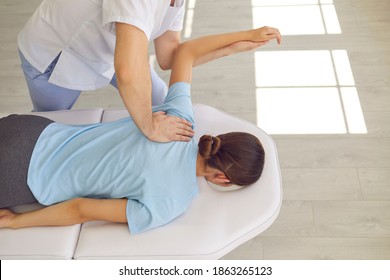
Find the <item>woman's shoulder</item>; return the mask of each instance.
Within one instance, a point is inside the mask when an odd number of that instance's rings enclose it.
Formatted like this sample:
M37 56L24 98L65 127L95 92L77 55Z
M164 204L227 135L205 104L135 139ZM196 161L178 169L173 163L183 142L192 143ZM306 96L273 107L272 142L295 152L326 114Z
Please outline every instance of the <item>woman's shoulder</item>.
M167 96L169 96L169 94L176 93L188 93L189 95L190 87L191 85L189 83L185 82L175 82L175 83L169 86L168 92Z

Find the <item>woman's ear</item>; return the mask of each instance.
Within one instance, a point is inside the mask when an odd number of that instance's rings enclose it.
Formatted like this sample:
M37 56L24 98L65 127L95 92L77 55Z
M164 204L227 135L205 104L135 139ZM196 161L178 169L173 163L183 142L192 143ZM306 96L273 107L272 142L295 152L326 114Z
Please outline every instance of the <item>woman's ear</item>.
M214 183L223 184L229 184L231 183L229 179L228 180L227 176L222 172L218 174L217 175L214 180L216 182Z

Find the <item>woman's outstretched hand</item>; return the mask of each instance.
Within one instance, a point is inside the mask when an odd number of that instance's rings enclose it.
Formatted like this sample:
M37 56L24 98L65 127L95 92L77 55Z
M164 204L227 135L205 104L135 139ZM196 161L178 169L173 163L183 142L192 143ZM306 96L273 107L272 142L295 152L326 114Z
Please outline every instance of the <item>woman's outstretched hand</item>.
M271 40L276 39L278 44L280 44L282 39L281 35L278 29L270 27L261 27L263 28L253 29L248 32L249 36L248 40L244 41L240 41L232 44L228 47L228 54L232 54L241 52L250 51L258 48L270 42Z

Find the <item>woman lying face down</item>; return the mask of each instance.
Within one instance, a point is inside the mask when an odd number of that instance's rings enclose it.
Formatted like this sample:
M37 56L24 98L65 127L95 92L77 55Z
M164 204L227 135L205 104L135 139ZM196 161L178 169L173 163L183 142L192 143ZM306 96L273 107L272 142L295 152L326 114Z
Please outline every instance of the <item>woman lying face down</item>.
M114 122L86 125L68 125L52 122L45 118L28 115L12 115L0 120L0 135L9 141L1 144L0 151L9 151L0 158L0 208L36 202L49 207L36 211L17 215L7 210L0 210L0 227L9 227L18 228L27 226L72 224L92 220L105 220L119 222L127 222L131 233L136 234L166 224L186 211L198 193L198 176L203 176L209 181L225 188L234 185L246 186L257 181L261 174L264 161L264 151L258 139L249 133L231 132L214 137L207 135L202 136L199 141L159 143L148 140L137 128L131 118L125 118ZM170 87L167 101L164 105L169 114L177 114L193 122L192 105L185 90L189 85L182 83L177 83ZM32 137L38 128L42 130L35 141ZM28 143L20 143L26 139Z
M127 118L113 122L78 126L53 123L41 117L13 115L0 120L0 135L2 139L8 138L6 149L0 146L0 151L15 151L14 155L7 152L7 158L20 159L24 156L24 168L27 179L23 186L10 178L0 181L0 208L37 201L47 207L34 211L18 214L6 209L0 210L0 227L18 228L36 226L70 225L93 220L128 223L130 232L135 234L166 224L185 212L198 193L197 176L203 176L210 182L225 187L233 185L245 186L256 182L261 175L264 162L264 151L260 142L255 136L245 133L235 132L214 136L203 135L199 141L159 143L148 140L135 125L131 118ZM197 59L210 60L209 54L223 49L225 55L258 47L273 39L281 40L279 32L273 28L265 27L259 29L204 37L183 43L176 51L172 69L169 91L164 104L155 108L155 114L161 114L161 117L179 118L194 125L190 89L192 66L196 64ZM33 129L40 126L30 148L19 147L14 143L19 143L18 139L10 139L8 132L19 138L17 122L26 124ZM0 164L9 165L2 154ZM15 168L21 170L14 161L10 161ZM26 130L24 134L35 134Z

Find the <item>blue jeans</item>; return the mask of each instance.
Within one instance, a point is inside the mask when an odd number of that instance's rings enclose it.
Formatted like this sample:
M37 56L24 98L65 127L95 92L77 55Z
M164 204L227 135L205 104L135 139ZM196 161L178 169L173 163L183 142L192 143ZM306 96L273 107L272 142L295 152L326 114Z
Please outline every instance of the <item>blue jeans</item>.
M59 58L59 56L48 66L46 70L42 73L30 64L19 50L20 60L21 58L21 64L29 91L31 100L33 104L33 111L47 111L66 110L71 109L74 104L80 95L81 90L75 90L69 89L49 83L48 81L55 66ZM165 83L158 75L152 67L150 67L151 78L152 82L152 105L155 106L163 103L164 100L167 93L167 87ZM111 80L110 84L117 88L116 76Z

